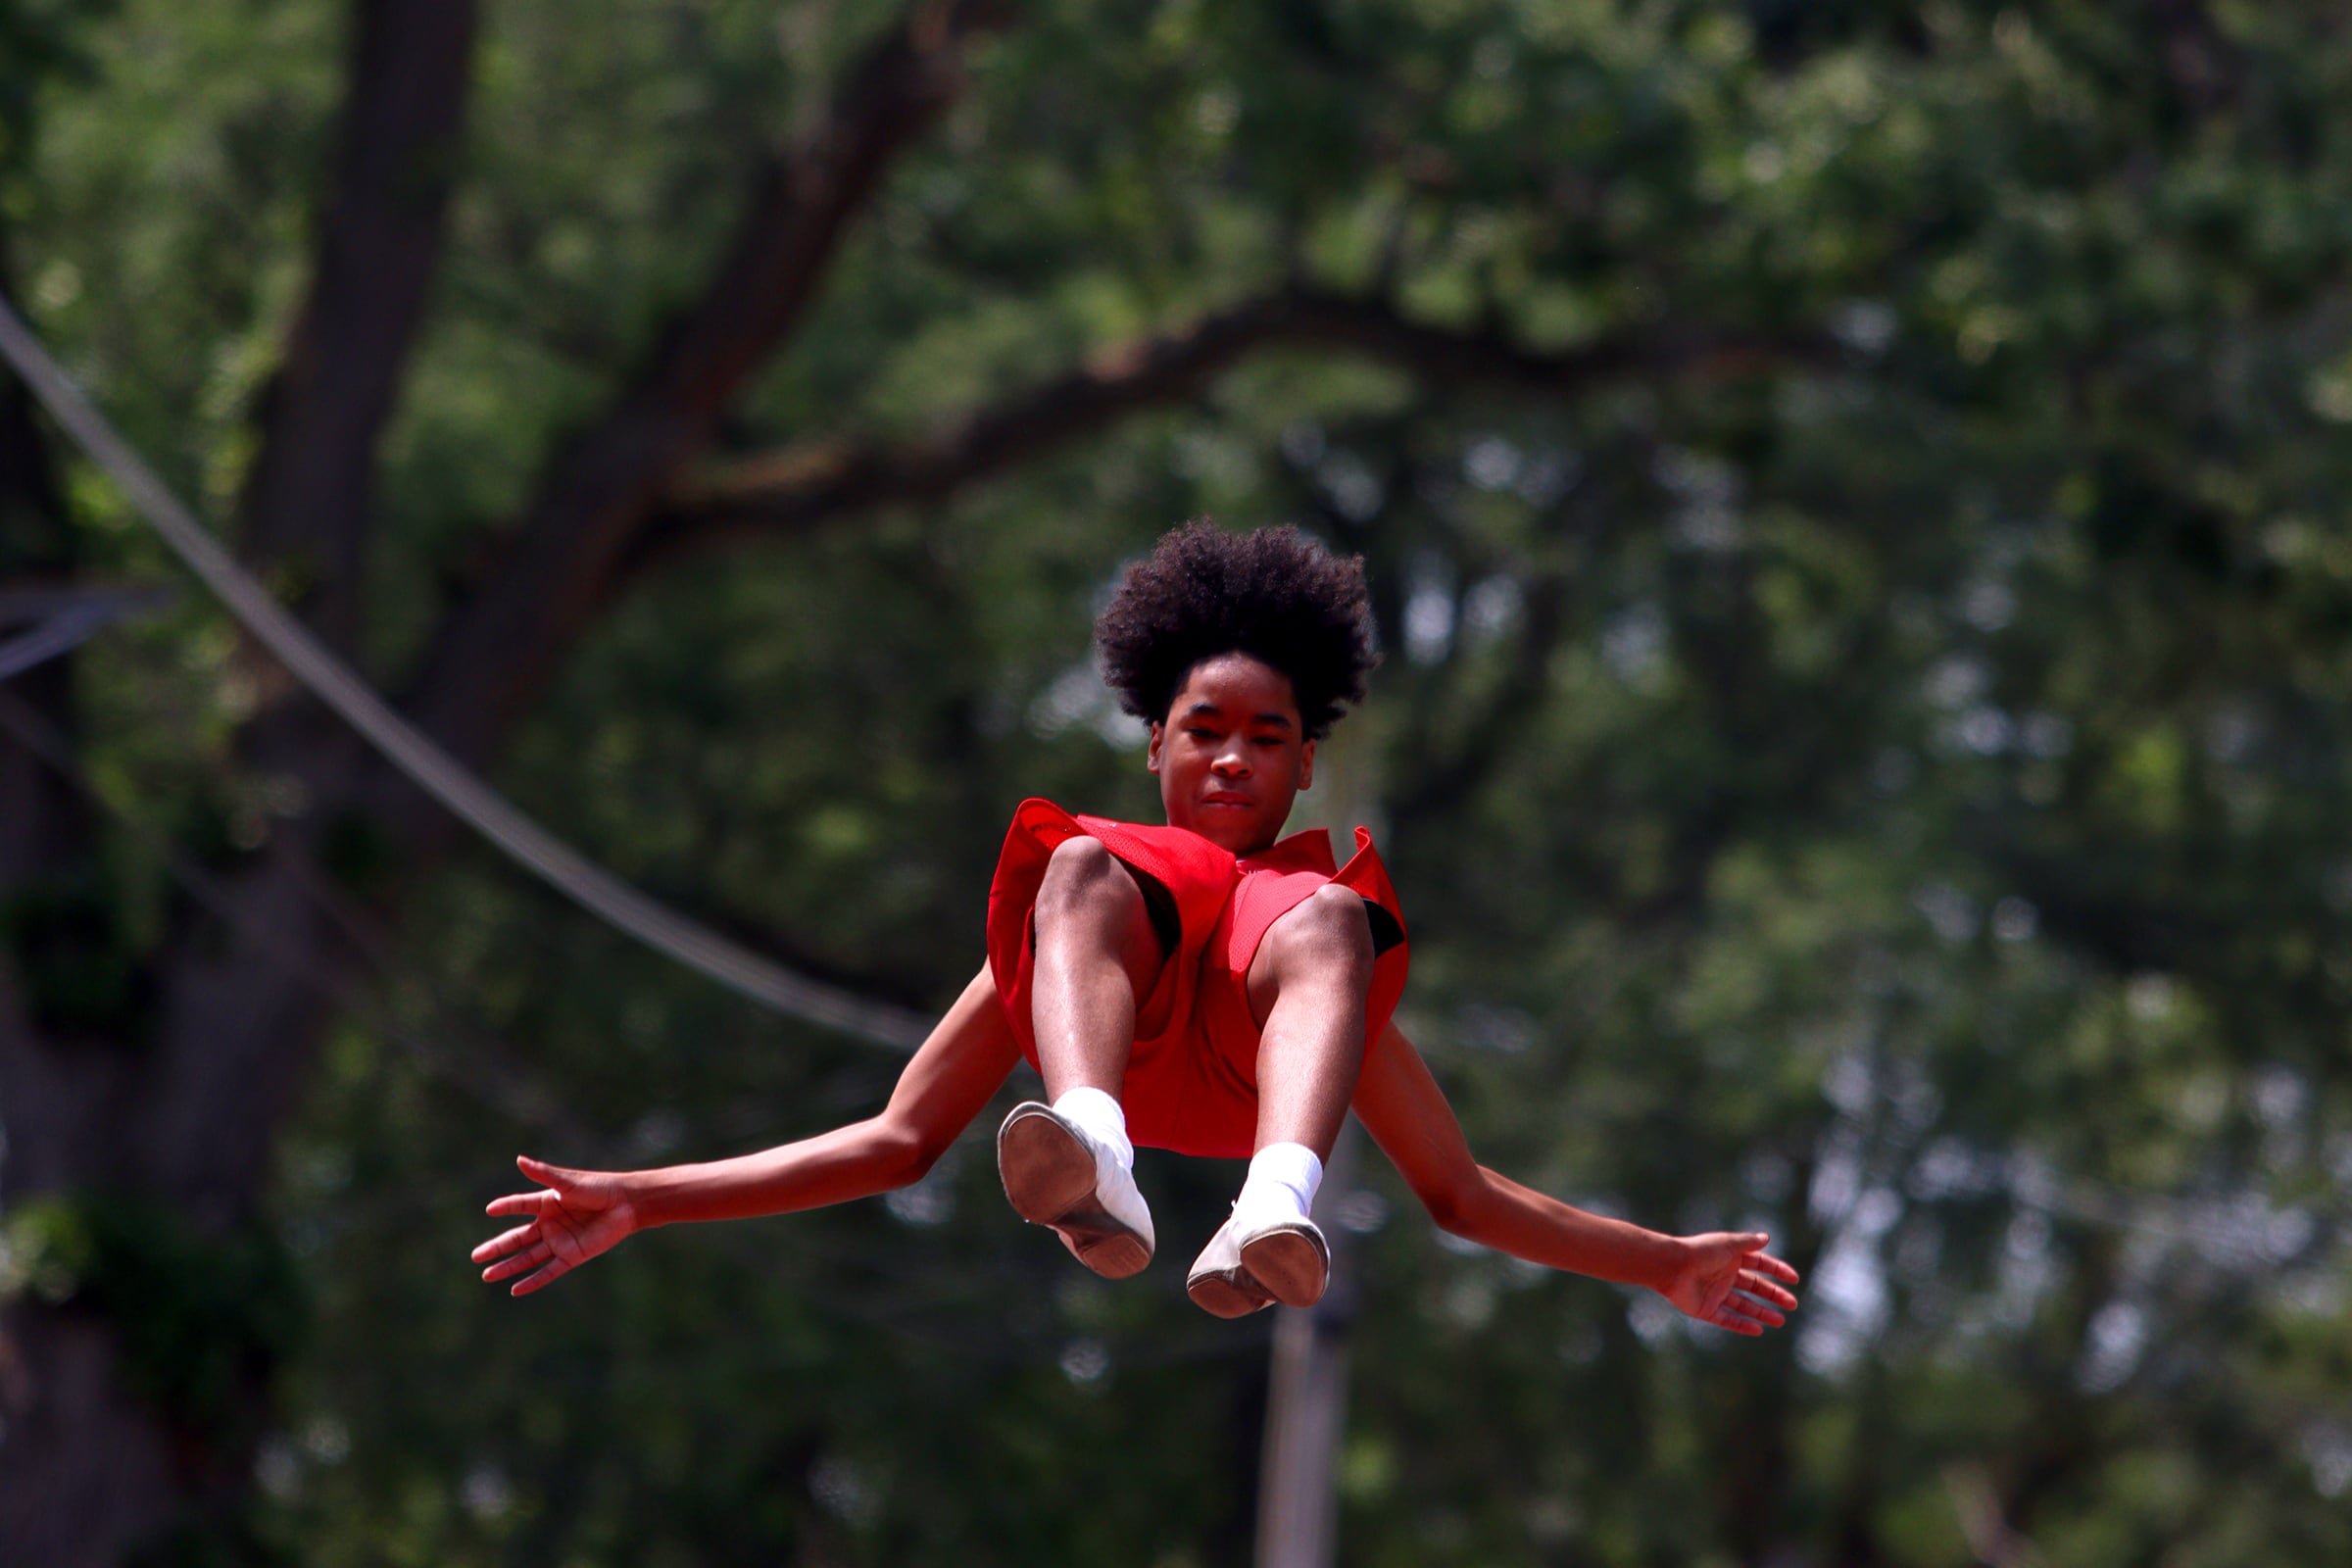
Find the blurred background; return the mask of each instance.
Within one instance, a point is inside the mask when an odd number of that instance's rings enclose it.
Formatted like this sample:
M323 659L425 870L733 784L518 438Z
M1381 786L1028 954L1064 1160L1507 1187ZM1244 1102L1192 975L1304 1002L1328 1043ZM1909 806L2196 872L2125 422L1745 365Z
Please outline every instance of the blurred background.
M2225 1565L2352 1561L2352 1323L2346 1322L2352 735L2352 39L2339 7L2221 0L1890 5L1859 0L0 0L0 290L247 567L443 744L605 865L784 961L867 998L935 1012L975 969L996 845L1021 797L1148 820L1157 795L1090 661L1090 622L1121 565L1183 517L1300 525L1370 564L1387 661L1337 755L1401 888L1415 957L1403 1013L1488 1162L1548 1192L1659 1228L1764 1227L1810 1281L1788 1333L1735 1341L1634 1293L1446 1245L1373 1152L1334 1202L1357 1267L1335 1473L1339 1561L1367 1564ZM983 1126L917 1188L839 1211L646 1236L525 1303L479 1285L466 1259L518 1150L588 1166L739 1153L874 1111L900 1058L758 1008L598 925L451 824L244 638L11 378L0 383L0 641L101 604L103 628L0 682L0 1555L11 1564L1232 1564L1252 1555L1274 1318L1207 1320L1178 1284L1239 1167L1144 1155L1167 1255L1134 1286L1106 1288L1005 1208Z

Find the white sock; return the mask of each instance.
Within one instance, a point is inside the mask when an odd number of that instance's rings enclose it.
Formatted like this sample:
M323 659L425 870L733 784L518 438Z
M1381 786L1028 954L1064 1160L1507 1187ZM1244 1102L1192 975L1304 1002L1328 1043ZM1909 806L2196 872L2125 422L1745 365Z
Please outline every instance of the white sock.
M1077 1126L1098 1144L1109 1151L1121 1170L1132 1173L1134 1151L1127 1133L1123 1109L1118 1101L1103 1091L1086 1086L1068 1091L1053 1102L1052 1109Z
M1308 1148L1294 1143L1277 1143L1258 1151L1252 1159L1234 1212L1248 1230L1275 1222L1308 1219L1323 1174L1322 1160Z

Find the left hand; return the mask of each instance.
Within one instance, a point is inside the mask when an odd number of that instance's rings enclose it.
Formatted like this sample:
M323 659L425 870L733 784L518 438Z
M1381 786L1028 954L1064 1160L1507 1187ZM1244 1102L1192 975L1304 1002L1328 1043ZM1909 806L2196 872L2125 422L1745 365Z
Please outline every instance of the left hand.
M524 1274L509 1291L515 1298L538 1291L580 1264L608 1250L645 1225L630 1193L632 1173L582 1171L554 1166L525 1155L516 1160L524 1175L545 1185L544 1191L509 1195L490 1201L485 1212L495 1216L525 1216L527 1221L474 1248L471 1260L485 1265L481 1278L491 1284Z
M1797 1298L1785 1287L1799 1282L1797 1269L1763 1250L1771 1239L1763 1233L1714 1233L1678 1239L1686 1254L1673 1276L1658 1290L1670 1302L1689 1317L1741 1334L1756 1335L1786 1323L1784 1312L1797 1307Z

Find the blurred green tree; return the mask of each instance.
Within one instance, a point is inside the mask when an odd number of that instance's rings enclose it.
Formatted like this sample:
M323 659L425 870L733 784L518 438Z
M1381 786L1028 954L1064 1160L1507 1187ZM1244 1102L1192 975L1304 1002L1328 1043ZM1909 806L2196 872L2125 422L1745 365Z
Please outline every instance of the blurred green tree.
M1610 1290L1448 1250L1377 1177L1343 1209L1366 1243L1341 1533L1348 1562L1922 1563L2330 1561L2352 1552L2352 1350L2344 1288L2347 720L2350 146L2336 125L2352 41L2321 6L1507 3L1503 0L727 6L284 0L85 9L0 4L0 270L111 412L284 596L449 746L600 858L826 977L925 1005L969 974L996 835L1023 794L1147 816L1153 797L1086 659L1090 610L1120 562L1184 514L1305 522L1372 563L1389 663L1348 736L1379 782L1417 954L1407 1015L1493 1164L1662 1227L1760 1222L1813 1277L1795 1329L1767 1343L1708 1341ZM577 1162L691 1157L808 1132L879 1102L889 1057L748 1011L518 884L192 603L11 686L16 710L79 745L94 799L0 738L0 1106L8 1136L0 1537L12 1564L280 1554L315 1562L1233 1561L1246 1549L1265 1328L1200 1320L1172 1289L1102 1290L1004 1213L981 1147L884 1207L643 1242L523 1308L478 1290L457 1259L514 1142ZM0 568L12 582L160 573L161 555L0 388ZM1171 1238L1208 1231L1229 1173L1169 1160L1145 1167Z

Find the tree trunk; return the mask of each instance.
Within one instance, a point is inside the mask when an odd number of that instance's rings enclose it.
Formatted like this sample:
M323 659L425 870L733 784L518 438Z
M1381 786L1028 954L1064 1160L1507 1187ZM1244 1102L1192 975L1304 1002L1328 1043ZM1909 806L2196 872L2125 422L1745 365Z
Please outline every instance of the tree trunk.
M295 1096L326 1006L309 973L333 960L301 880L320 815L289 826L224 883L241 938L223 933L214 912L180 905L159 953L132 955L91 853L85 808L55 769L0 738L0 886L15 906L13 951L0 956L0 1110L9 1139L5 1176L12 1245L36 1273L0 1326L0 1560L18 1568L110 1563L174 1530L233 1537L288 1300L255 1216L275 1130ZM262 443L242 512L248 558L295 564L310 588L300 607L324 637L347 648L355 635L375 453L434 272L462 130L475 19L473 0L363 0L355 16L349 82L333 180L318 225L319 268L261 414ZM72 570L72 530L22 389L11 380L0 408L0 539L50 541L47 557L8 563L59 580ZM309 704L276 704L239 741L246 765L300 780L312 801L333 801L359 760L351 739ZM11 684L34 723L72 734L69 670L61 659ZM110 1005L43 998L74 962L94 974L117 963L121 991ZM168 1317L202 1343L142 1354L141 1325Z
M255 1221L276 1130L294 1101L330 1009L323 978L342 958L309 889L319 839L360 818L397 847L409 879L456 841L451 825L310 701L284 689L237 741L245 768L297 783L308 806L219 879L218 898L181 906L106 1027L60 1029L25 983L28 967L0 953L0 1112L15 1140L4 1171L19 1262L34 1265L35 1286L8 1306L0 1369L0 1561L16 1568L110 1564L163 1536L193 1531L231 1548L286 1315L286 1271ZM705 446L735 390L795 329L846 230L895 161L961 90L960 46L1003 15L991 0L916 5L850 75L825 121L752 190L737 245L600 427L558 459L504 573L441 626L416 702L427 730L477 766L492 760L527 698L598 606L616 550ZM241 513L247 559L291 567L311 626L346 651L357 641L377 448L437 265L475 29L471 0L362 0L355 27L350 85L312 289L261 409L261 447ZM35 886L43 859L87 860L87 836L42 825L79 807L30 757L0 740L0 891ZM40 453L39 436L12 381L0 411L2 540L68 538ZM196 1317L202 1347L143 1356L138 1335L161 1309ZM71 728L61 665L44 672L47 729Z
M37 1289L0 1301L0 1563L93 1565L113 1560L116 1544L161 1523L159 1503L174 1495L171 1446L146 1405L125 1383L113 1330L101 1315L48 1299ZM95 878L89 816L76 795L27 748L0 731L0 1219L11 1219L24 1195L53 1191L80 1154L113 1148L111 1111L122 1099L129 1064L121 1049L105 1041L46 1042L21 975L28 956L72 960L71 946L100 939L87 918L94 886L76 903L75 881ZM61 585L74 569L74 540L50 458L24 389L12 379L0 383L0 588ZM72 730L70 661L59 658L17 676L0 695L30 717L63 733ZM0 235L0 288L10 281L4 235Z

